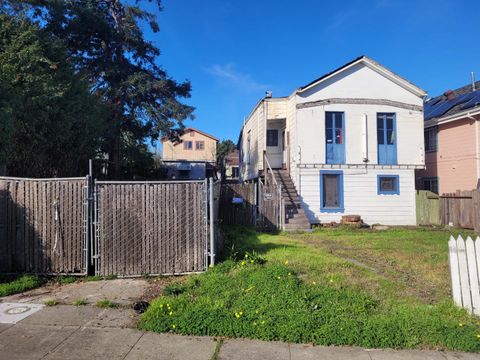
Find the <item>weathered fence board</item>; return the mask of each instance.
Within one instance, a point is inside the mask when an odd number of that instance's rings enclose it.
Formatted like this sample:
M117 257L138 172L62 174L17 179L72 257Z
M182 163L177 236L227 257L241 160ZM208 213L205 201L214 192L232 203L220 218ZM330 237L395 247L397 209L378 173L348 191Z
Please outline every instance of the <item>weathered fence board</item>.
M256 183L249 183L235 184L229 183L221 185L219 208L219 219L224 224L231 225L235 224L249 226L255 226L256 222L257 203L256 196Z
M203 271L206 267L205 254L207 250L207 243L206 182L162 182L130 183L98 182L96 186L97 210L98 219L96 219L98 252L94 255L97 259L96 274L101 275L111 275L126 276L148 274L171 274Z
M465 242L460 235L456 240L452 235L448 243L449 251L449 262L453 301L457 304L480 317L480 294L479 273L480 247L480 236L474 241L469 236Z
M60 273L77 273L81 274L86 272L85 239L84 235L85 219L84 197L87 184L87 178L55 179L36 179L0 178L0 271L6 273L22 272L47 274Z
M417 225L441 225L441 212L440 205L441 201L439 196L432 192L423 190L417 190L416 195L416 203Z
M478 190L468 191L458 191L454 193L448 193L441 196L441 216L442 224L456 226L480 231L480 196Z

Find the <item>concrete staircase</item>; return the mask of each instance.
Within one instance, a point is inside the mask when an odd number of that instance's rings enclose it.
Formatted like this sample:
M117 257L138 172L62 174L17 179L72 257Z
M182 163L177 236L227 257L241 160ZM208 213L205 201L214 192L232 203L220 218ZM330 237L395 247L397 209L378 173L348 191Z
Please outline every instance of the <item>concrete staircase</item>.
M287 170L283 170L275 169L273 173L277 182L282 188L282 195L285 205L285 231L295 231L300 230L305 231L309 231L311 228L310 224L303 209L297 192L294 184Z

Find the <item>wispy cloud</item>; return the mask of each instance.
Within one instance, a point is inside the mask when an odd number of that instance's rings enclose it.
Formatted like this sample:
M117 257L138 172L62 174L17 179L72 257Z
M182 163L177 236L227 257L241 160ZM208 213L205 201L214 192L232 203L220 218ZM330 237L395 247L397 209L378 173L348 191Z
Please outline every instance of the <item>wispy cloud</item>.
M258 82L252 78L251 74L242 73L236 70L233 63L229 63L224 65L215 64L209 67L204 69L208 73L219 79L227 82L243 91L252 92L263 91L268 89L269 85Z

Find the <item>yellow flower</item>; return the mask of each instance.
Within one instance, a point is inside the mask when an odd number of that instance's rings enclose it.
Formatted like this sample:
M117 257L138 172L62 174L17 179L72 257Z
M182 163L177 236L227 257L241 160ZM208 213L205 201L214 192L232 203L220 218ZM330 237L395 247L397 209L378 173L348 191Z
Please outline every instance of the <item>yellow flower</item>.
M250 256L248 254L245 254L245 259L246 259Z
M243 316L243 312L239 312L240 317L242 314Z
M260 312L257 310L254 312L257 314Z
M176 325L174 324L172 324L172 328L175 329L176 327Z
M288 275L291 276L291 273L289 271Z
M163 304L160 304L160 308L163 308Z
M459 327L463 327L465 325L463 323L459 323Z
M253 324L255 326L258 324L254 321Z
M288 263L288 260L285 260L284 264L285 262L285 265L288 265L289 261Z
M247 263L244 261L242 261L241 264L243 266Z
M314 285L316 285L316 282L314 281L311 283Z
M330 279L329 282L332 283L333 283L333 279Z
M252 263L253 265L254 261L253 259L249 261L251 262L249 263Z
M172 316L173 314L172 310L171 312L170 310L169 315Z
M475 335L478 337L476 338L480 338L480 334Z
M261 324L265 324L265 321L263 320L262 319Z
M279 277L278 275L277 279L281 279L280 275Z

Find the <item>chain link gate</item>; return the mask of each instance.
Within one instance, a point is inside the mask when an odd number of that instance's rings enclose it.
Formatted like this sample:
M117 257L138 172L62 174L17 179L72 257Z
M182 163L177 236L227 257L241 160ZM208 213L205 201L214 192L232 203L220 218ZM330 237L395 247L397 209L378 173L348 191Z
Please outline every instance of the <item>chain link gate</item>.
M209 227L209 206L207 181L152 182L133 182L95 181L93 189L91 231L93 235L90 243L91 253L91 262L95 275L104 276L112 275L119 276L131 276L165 274L179 274L204 271L208 265Z

